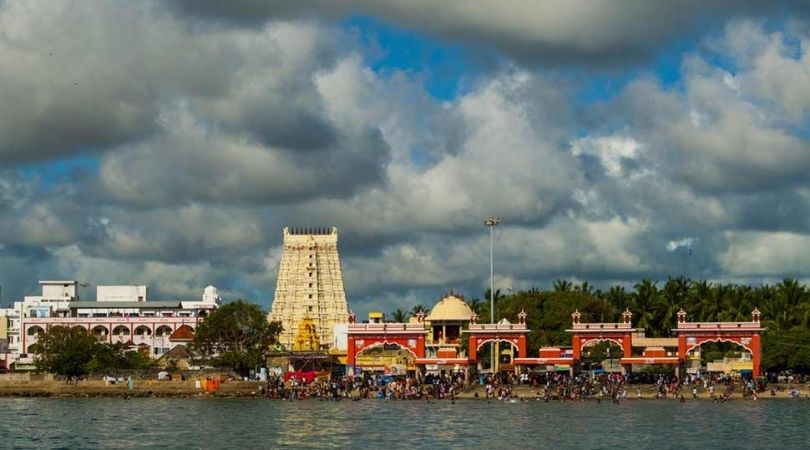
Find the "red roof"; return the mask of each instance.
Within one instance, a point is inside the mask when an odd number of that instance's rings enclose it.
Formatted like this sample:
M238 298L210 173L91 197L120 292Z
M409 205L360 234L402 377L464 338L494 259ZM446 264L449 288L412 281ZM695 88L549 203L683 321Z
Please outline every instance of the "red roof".
M193 338L193 330L190 326L186 325L182 325L172 333L169 338L170 341L191 341Z

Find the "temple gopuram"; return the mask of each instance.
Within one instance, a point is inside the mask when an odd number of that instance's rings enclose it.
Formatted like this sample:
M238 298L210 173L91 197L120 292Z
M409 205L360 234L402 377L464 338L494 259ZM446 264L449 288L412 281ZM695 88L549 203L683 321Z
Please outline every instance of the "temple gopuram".
M347 304L337 246L338 232L336 228L283 228L283 246L275 294L268 320L281 322L283 330L279 338L280 343L288 350L296 348L296 336L301 334L300 324L304 321L315 326L304 333L309 342L317 340L320 348L311 350L327 350L333 346L335 325L347 322Z

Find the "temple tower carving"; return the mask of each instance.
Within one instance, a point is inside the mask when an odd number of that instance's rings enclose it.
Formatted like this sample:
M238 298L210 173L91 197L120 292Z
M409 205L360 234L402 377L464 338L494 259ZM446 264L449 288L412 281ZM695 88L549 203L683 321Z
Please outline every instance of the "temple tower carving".
M315 324L316 338L323 347L331 347L334 340L334 324L346 323L348 319L347 304L337 246L338 228L285 228L283 232L283 246L275 295L268 321L281 321L283 330L279 338L281 344L290 349L294 348L299 325L305 319Z

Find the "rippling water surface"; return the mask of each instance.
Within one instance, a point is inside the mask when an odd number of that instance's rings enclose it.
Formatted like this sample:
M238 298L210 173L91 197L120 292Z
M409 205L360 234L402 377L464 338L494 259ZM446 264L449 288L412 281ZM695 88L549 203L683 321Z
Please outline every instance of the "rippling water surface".
M33 399L0 399L0 447L91 448L109 447L124 448L410 448L414 447L437 448L678 448L810 448L810 401L739 401L722 404L695 401L682 404L672 401L626 401L619 405L608 403L488 403L484 401L441 402L428 404L423 402L365 401L322 402L318 401L288 402L235 399Z

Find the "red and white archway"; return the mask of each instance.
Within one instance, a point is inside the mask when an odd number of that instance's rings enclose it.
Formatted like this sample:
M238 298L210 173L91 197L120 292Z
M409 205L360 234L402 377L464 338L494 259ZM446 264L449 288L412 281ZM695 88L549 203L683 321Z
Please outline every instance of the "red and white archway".
M469 336L469 342L468 346L469 360L473 363L477 363L478 359L478 352L485 343L496 342L506 342L512 345L518 351L514 358L526 358L527 354L527 336L530 330L526 326L526 315L525 310L518 314L518 324L511 323L505 319L496 324L478 324L476 315L472 316L468 329L462 332Z
M347 340L347 365L354 366L358 355L365 350L377 346L391 345L395 344L411 353L416 358L425 358L425 335L426 331L422 323L413 324L405 323L374 323L364 324L350 323L348 327Z
M631 326L632 313L627 309L622 316L622 322L618 323L581 323L581 314L577 309L572 315L572 328L567 331L572 333L573 363L579 362L582 358L582 350L587 346L596 344L600 342L613 342L622 348L622 358L630 358L632 355L632 335L636 330Z
M357 348L355 358L361 354L365 351L370 350L376 348L384 347L387 345L392 346L390 345L396 346L400 349L407 351L415 358L419 357L417 354L416 349L407 346L400 342L384 340L383 342L376 341L369 344L361 348Z
M686 320L687 313L682 309L678 312L678 324L675 331L678 335L678 351L680 360L685 361L690 352L706 343L715 342L726 342L738 345L751 353L754 377L761 375L761 333L766 329L761 327L761 314L756 307L752 313L752 320L748 322L690 322Z

